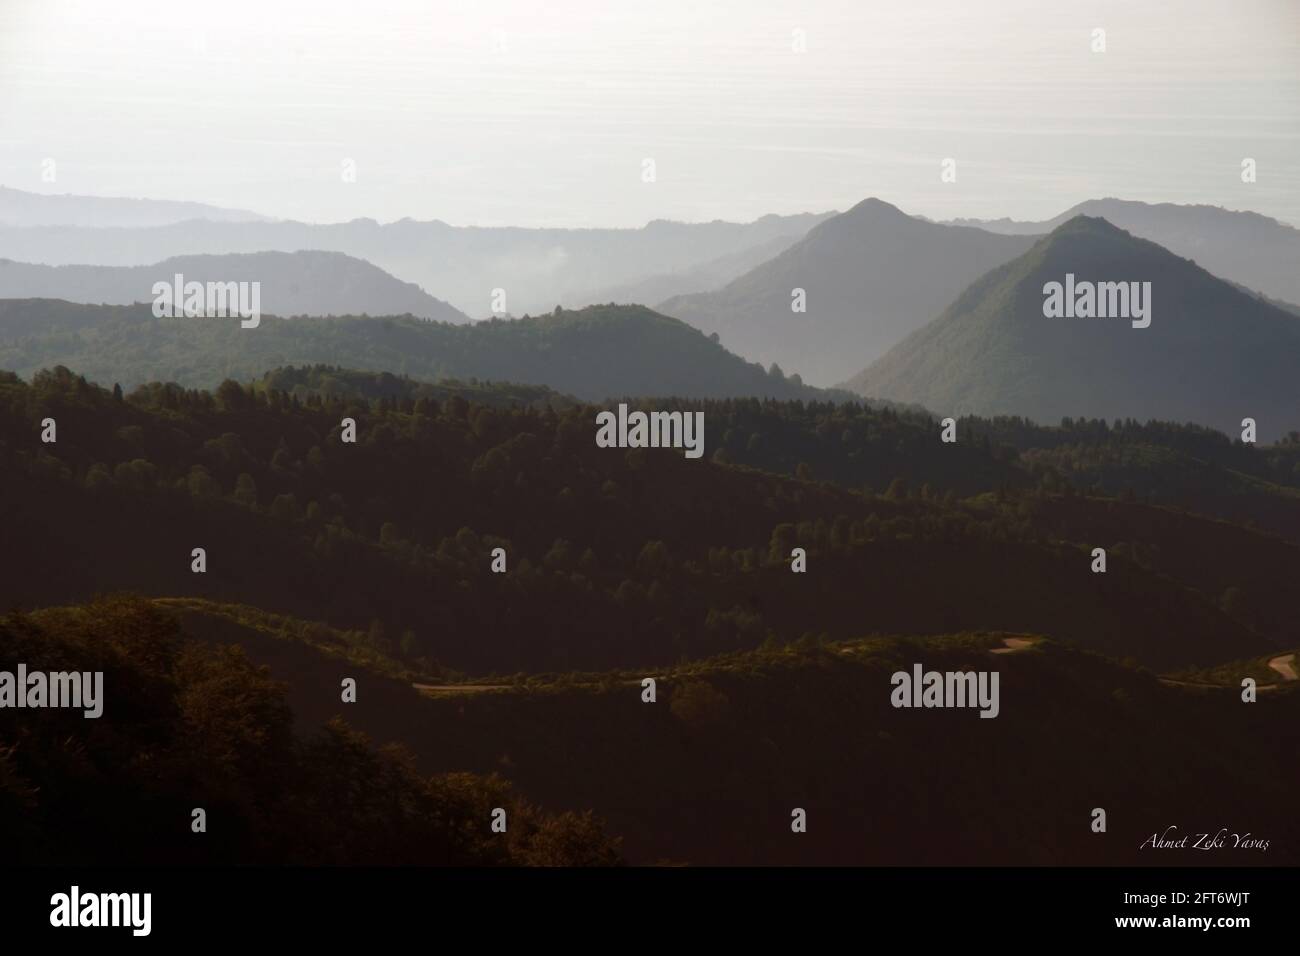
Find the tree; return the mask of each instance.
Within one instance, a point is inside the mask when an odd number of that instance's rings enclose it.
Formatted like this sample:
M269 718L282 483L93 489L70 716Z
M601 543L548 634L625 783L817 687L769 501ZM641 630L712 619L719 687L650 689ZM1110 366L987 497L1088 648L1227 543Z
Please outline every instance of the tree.
M671 565L668 549L664 542L660 540L653 540L645 543L636 560L637 570L652 576L660 576L667 572Z
M791 551L795 545L795 526L790 523L781 523L774 528L770 537L768 559L772 564L780 564L789 561Z
M298 516L298 505L296 497L292 492L278 495L273 499L270 510L271 516L279 520L290 521L295 520Z
M131 461L119 463L114 470L114 477L117 485L139 491L145 491L153 487L157 472L156 466L148 460L139 458Z
M187 480L187 487L190 494L197 498L213 499L221 496L222 490L219 482L201 465L192 465Z
M226 379L218 387L216 394L218 405L222 410L229 411L241 410L247 407L249 403L248 398L243 388L238 382L231 379Z
M234 499L239 503L254 510L258 503L258 495L256 483L250 474L244 472L238 476L234 493Z
M698 680L691 680L684 683L672 692L670 711L678 720L693 728L706 728L723 723L729 715L730 703L727 696L706 681Z

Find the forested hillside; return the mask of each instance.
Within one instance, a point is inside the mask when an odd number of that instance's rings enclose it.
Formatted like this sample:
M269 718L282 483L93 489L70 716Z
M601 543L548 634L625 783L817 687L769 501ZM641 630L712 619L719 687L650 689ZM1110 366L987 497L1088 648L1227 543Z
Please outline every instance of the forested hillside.
M320 366L280 369L208 392L160 384L108 391L61 367L33 377L0 376L0 518L11 560L0 590L5 647L33 667L70 661L107 672L112 718L67 729L52 718L0 725L0 812L20 859L108 860L108 843L73 842L67 833L129 834L139 861L586 863L633 861L838 863L1145 862L1133 848L1170 813L1244 814L1284 850L1293 831L1295 687L1275 678L1256 707L1241 707L1234 682L1300 646L1288 585L1300 575L1300 548L1272 523L1292 528L1300 441L1253 448L1193 426L1071 420L1048 429L1015 419L962 419L951 445L926 413L825 402L655 400L650 406L705 414L705 458L693 461L674 449L608 449L594 443L596 407L527 385L441 382ZM901 666L966 667L996 659L1005 684L997 722L954 710L902 716L888 704L888 674ZM157 818L175 813L182 827L197 792L233 833L205 849L155 837ZM480 823L494 806L510 807L510 840L492 843ZM1094 805L1111 808L1114 840L1094 840L1086 821ZM789 843L790 807L810 813L809 840ZM342 712L377 743L409 747L409 759L374 746L332 718ZM1168 461L1197 462L1197 482L1168 482ZM357 679L366 706L339 705L340 680ZM76 799L78 780L107 795L92 805ZM643 677L660 681L654 708L641 700ZM1257 527L1219 519L1244 507ZM356 421L356 444L341 441L343 419ZM1095 547L1107 551L1106 573L1092 572ZM794 549L804 549L806 571L792 574ZM507 787L560 812L547 816Z
M1108 499L1101 510L1060 470L1023 466L1013 448L977 438L944 445L933 420L855 406L705 402L705 460L692 461L673 449L601 449L593 442L595 406L558 409L469 403L464 398L298 399L283 391L226 382L215 394L154 385L120 397L59 369L27 384L11 377L0 391L0 429L11 490L2 503L10 541L29 556L3 582L6 602L64 603L118 588L244 603L370 632L378 645L427 670L498 671L591 668L665 662L821 633L841 640L874 631L933 633L967 629L1030 630L1167 668L1242 658L1294 640L1296 625L1271 602L1234 599L1299 566L1297 546L1258 530L1217 534L1215 522L1134 500ZM1107 574L1088 571L1094 546L1109 550ZM807 550L810 573L789 572L794 547ZM208 571L194 575L189 558L194 547L206 548ZM57 420L58 442L40 443L39 422ZM357 422L357 444L339 440L344 417ZM491 572L493 548L505 550L508 573ZM1287 446L1260 455L1259 470L1289 451Z
M425 321L411 317L285 319L264 315L256 328L242 328L238 320L198 317L154 318L148 306L76 306L53 300L0 300L0 367L29 375L42 368L64 365L107 387L118 383L129 389L152 381L172 381L187 387L215 389L226 377L247 382L280 365L322 364L429 379L480 379L528 383L595 401L618 395L672 394L695 397L757 396L784 399L809 399L827 395L781 373L746 361L688 325L638 306L598 306L522 319L494 319L468 325Z
M0 649L35 670L73 668L101 671L112 693L103 718L71 721L56 710L0 710L0 826L7 864L177 864L590 865L618 863L621 850L591 814L540 812L497 776L421 773L404 750L379 748L338 718L304 735L294 735L285 687L240 650L186 641L174 615L137 600L118 598L84 606L0 617ZM497 838L480 825L496 806L508 810L509 838ZM186 839L196 804L212 820L213 838Z

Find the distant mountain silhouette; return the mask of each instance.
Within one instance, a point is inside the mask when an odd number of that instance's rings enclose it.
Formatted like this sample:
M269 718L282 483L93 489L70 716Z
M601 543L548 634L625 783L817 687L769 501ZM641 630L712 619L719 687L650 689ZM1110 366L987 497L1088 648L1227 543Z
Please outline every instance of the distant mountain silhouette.
M1085 201L1046 222L1018 222L1008 219L991 220L953 220L953 224L970 225L1005 234L1045 234L1078 215L1101 217L1136 236L1150 240L1181 256L1189 258L1215 275L1287 302L1300 302L1300 230L1255 212L1230 210L1208 205L1154 204L1110 198Z
M276 366L327 364L438 381L450 378L542 385L588 401L622 396L753 397L812 400L851 396L814 389L745 361L691 327L640 306L603 306L514 320L491 320L465 325L423 321L410 317L278 319L265 314L256 329L244 329L238 320L210 318L155 318L149 306L85 306L50 299L0 300L0 367L25 375L60 364L76 367L92 381L129 387L152 380L171 381L190 387L215 387L226 377L248 382Z
M715 292L672 298L657 309L721 337L723 345L757 360L803 374L809 381L828 385L844 379L937 314L973 279L1029 249L1032 239L996 235L982 230L927 223L877 199L868 199L814 228L800 242ZM792 289L805 289L807 312L792 312Z
M713 291L771 259L799 241L800 236L791 234L778 236L758 245L740 250L679 271L652 276L594 291L589 297L592 303L612 302L622 304L652 304L682 295Z
M1058 228L1019 259L993 270L970 286L945 312L847 383L857 393L919 403L944 415L1015 414L1046 422L1077 416L1193 421L1239 435L1243 417L1256 418L1260 440L1275 438L1300 425L1300 318L1222 280L1151 242L1136 238L1104 220L1078 216ZM1047 318L1043 312L1045 282L1064 282L1067 272L1080 281L1150 281L1152 318L1148 328L1135 328L1124 318Z
M0 226L0 258L44 264L146 265L177 255L245 253L266 251L329 250L363 259L407 282L416 282L475 319L486 318L498 309L516 315L610 300L603 290L651 277L684 271L783 237L799 238L832 213L763 217L751 223L686 223L655 221L639 229L543 229L460 227L437 221L402 220L384 225L368 218L333 224L189 221L149 228L90 229L67 226L20 228Z
M56 195L36 193L0 186L0 225L24 227L41 226L112 227L151 227L199 219L217 222L244 222L269 221L266 217L245 210L224 208L200 203L66 194Z
M178 273L188 282L258 281L261 285L261 311L286 316L300 315L405 314L438 321L467 322L470 318L411 283L403 282L367 262L335 252L303 251L294 253L266 252L247 254L175 257L150 266L120 267L72 265L55 267L0 260L0 298L55 298L79 303L120 305L153 301L154 282L172 283Z

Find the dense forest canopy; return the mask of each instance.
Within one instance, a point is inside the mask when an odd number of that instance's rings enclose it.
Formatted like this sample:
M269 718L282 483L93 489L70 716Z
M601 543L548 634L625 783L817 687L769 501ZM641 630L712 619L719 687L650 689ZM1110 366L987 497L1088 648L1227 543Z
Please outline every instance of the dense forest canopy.
M1049 428L1013 418L958 420L953 444L925 412L830 401L628 399L635 407L703 411L706 459L694 462L673 449L598 449L594 405L540 387L476 380L438 382L318 365L282 368L205 392L162 383L103 389L62 366L24 379L0 373L0 512L12 565L0 586L0 641L30 666L102 668L113 688L111 717L67 728L57 715L0 724L0 816L21 859L80 861L111 858L121 832L140 839L140 861L618 863L625 849L632 861L916 862L917 846L899 836L924 825L943 835L925 853L927 862L1117 860L1070 821L1069 796L1103 773L1115 806L1179 806L1187 793L1224 814L1239 813L1242 773L1271 775L1250 799L1262 827L1286 839L1294 780L1279 760L1297 696L1267 663L1300 643L1289 587L1300 574L1300 436L1256 447L1192 425L1067 420ZM986 658L1007 634L1028 635L1033 647L998 660L1009 692L997 734L928 717L902 721L871 688L908 659L963 667ZM196 795L234 831L209 845L151 837L161 816L185 826ZM1212 687L1229 696L1240 673L1261 680L1266 707L1219 713ZM791 804L817 813L817 837L797 847L781 842ZM359 677L371 706L348 711L337 702L340 675ZM508 840L492 841L483 821L499 805L515 820ZM643 708L640 678L659 676L663 707ZM1162 731L1172 720L1189 729L1189 751ZM92 806L76 800L87 781L109 796ZM1119 824L1127 839L1154 822L1135 816ZM1089 572L1094 547L1108 551L1107 573ZM356 421L356 444L341 441L344 418ZM1023 767L1012 790L996 767ZM728 808L744 804L746 817L722 827ZM956 774L964 781L961 802L946 799ZM807 572L791 573L795 548L806 554ZM195 547L205 551L205 572L192 571ZM540 811L510 787L561 812ZM114 833L96 843L69 834Z
M596 406L547 402L517 386L436 387L442 391L334 370L280 370L249 387L228 380L212 393L154 383L122 396L57 368L26 383L12 375L0 382L0 447L14 490L3 503L11 539L34 555L8 578L4 600L43 604L87 599L97 590L124 588L245 603L372 634L376 648L426 672L589 668L664 661L819 634L842 638L878 631L938 633L961 628L1025 628L1163 666L1211 665L1300 639L1273 585L1299 568L1296 540L1298 443L1251 449L1191 427L1074 421L1046 429L1011 420L962 420L955 445L939 441L939 424L926 416L853 404L661 400L654 407L704 410L707 461L691 461L668 449L598 449L593 441ZM1167 484L1157 462L1167 455L1196 456L1203 476L1193 488ZM1089 550L1109 548L1113 568L1106 578L1086 573ZM794 547L805 548L816 574L790 575ZM1256 530L1207 519L1235 509L1251 517ZM210 571L192 574L189 555L204 546ZM342 419L357 421L357 444L341 442ZM37 438L44 418L57 420L57 442ZM506 551L509 573L490 571L494 548Z

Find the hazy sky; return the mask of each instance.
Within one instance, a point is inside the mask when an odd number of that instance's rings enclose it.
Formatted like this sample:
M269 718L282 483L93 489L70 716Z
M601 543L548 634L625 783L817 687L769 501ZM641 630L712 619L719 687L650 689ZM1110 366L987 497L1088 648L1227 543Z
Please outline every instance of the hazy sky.
M760 0L466 0L0 0L0 184L37 191L198 200L311 221L414 218L483 225L634 226L654 218L748 220L764 214L845 208L870 195L927 216L1046 218L1083 199L1105 196L1243 207L1300 224L1300 1L1272 0L1074 2L1070 0L909 0L777 3ZM1241 183L1242 158L1257 160L1258 182ZM940 182L941 161L956 159L957 182ZM1093 29L1105 29L1106 52L1091 52ZM45 159L55 159L56 183L41 180ZM656 182L641 181L646 158L655 160ZM356 163L356 182L343 182L343 160Z

